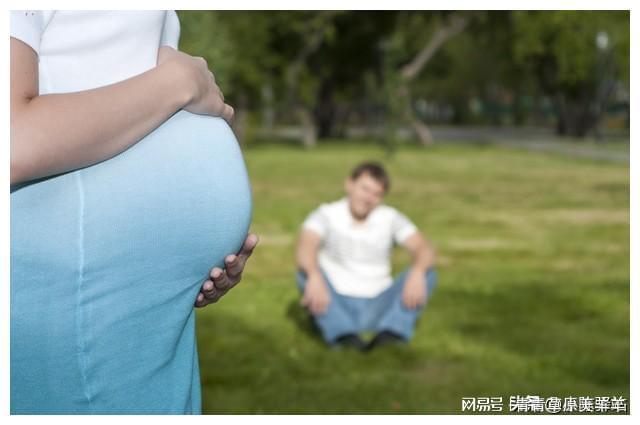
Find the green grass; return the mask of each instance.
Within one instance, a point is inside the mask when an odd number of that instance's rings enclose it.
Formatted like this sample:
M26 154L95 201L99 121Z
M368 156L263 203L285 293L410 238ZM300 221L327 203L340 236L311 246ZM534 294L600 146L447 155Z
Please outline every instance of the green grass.
M460 413L461 396L504 396L508 402L509 395L572 396L629 396L629 165L576 159L490 146L437 146L427 149L404 147L390 160L375 146L330 143L311 152L283 145L249 149L244 153L254 190L254 218L252 229L262 240L245 273L243 282L218 304L198 311L198 338L205 413ZM409 346L384 348L368 354L327 349L310 329L299 306L294 280L294 242L301 222L319 203L341 198L344 176L356 163L369 158L384 161L393 179L387 202L407 214L438 249L439 282ZM392 258L396 272L406 265L409 257L399 249Z

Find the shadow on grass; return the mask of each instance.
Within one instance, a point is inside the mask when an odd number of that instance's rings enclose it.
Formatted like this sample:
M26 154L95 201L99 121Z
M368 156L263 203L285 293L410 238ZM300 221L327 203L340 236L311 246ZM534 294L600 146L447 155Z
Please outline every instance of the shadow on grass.
M285 317L293 323L301 334L305 335L316 344L323 347L328 348L326 344L322 338L320 329L317 326L310 315L304 308L299 305L298 299L294 299L288 304ZM392 348L391 346L383 346L371 351L362 353L364 355L370 355L375 352ZM404 348L409 349L410 345L408 344L399 344L397 348L401 351ZM422 314L417 318L416 327L419 327L424 314ZM367 337L372 338L375 334L371 332L365 332L365 338Z
M211 414L252 413L341 414L397 413L401 411L408 413L424 412L424 404L425 393L412 391L409 386L403 384L411 375L412 368L417 367L423 354L414 347L385 347L376 352L365 354L351 350L341 350L328 347L314 329L306 313L299 305L297 297L282 304L280 311L261 321L250 320L240 314L232 315L219 312L212 314L201 314L198 319L198 338L203 399L203 413Z
M293 323L301 334L306 335L315 344L326 348L327 346L321 338L320 330L319 329L308 312L304 308L300 306L298 299L293 299L287 306L285 317Z

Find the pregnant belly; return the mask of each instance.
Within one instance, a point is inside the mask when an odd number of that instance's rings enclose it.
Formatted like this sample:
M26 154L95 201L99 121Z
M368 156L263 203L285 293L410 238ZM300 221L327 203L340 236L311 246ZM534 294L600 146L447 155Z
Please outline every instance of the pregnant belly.
M20 355L12 360L12 378L19 380L32 375L39 386L37 391L40 395L50 379L50 402L59 405L68 402L92 405L94 412L110 410L135 411L142 396L147 407L154 397L161 401L162 411L181 411L170 402L189 404L195 395L189 393L197 375L197 357L194 349L193 302L211 267L223 265L224 256L240 249L249 228L251 216L251 191L242 156L232 132L223 119L194 115L182 110L130 149L111 159L87 168L28 185L11 193L11 275L12 355L17 350ZM61 378L78 385L65 386L65 394L55 392ZM44 290L48 293L46 301L34 304L33 299ZM25 398L34 389L25 386L16 386ZM15 394L12 386L12 407Z
M162 277L154 286L169 285L170 291L175 292L170 280L193 278L195 287L185 288L197 292L197 282L206 276L210 267L223 265L224 256L238 251L247 233L251 216L251 198L249 184L241 153L231 130L222 119L196 115L182 111L120 156L81 171L78 180L80 184L85 262L84 279L106 278L115 267L143 279L151 275Z

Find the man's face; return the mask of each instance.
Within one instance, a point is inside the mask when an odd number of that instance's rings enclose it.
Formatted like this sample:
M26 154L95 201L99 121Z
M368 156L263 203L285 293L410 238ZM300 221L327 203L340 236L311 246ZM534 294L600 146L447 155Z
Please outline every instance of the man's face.
M345 185L349 206L352 214L356 219L361 220L365 219L371 211L381 203L385 193L383 184L379 182L365 172L354 180L348 178Z

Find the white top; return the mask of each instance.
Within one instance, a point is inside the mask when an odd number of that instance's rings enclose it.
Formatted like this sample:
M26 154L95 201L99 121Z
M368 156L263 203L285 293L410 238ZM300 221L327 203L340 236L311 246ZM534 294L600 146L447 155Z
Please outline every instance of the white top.
M370 212L364 222L356 222L350 212L347 198L335 202L323 204L309 215L301 226L318 234L323 239L318 255L319 265L326 275L337 293L354 297L373 298L391 286L393 282L391 275L391 253L394 242L401 245L418 230L416 226L404 215L391 206L380 205Z
M115 83L147 71L157 64L157 53L160 46L168 45L177 49L180 32L180 24L175 11L30 11L21 10L10 12L10 36L27 43L39 56L39 94L72 92L86 90Z

